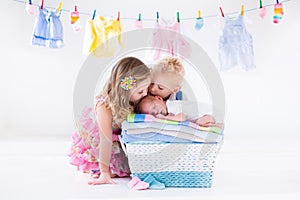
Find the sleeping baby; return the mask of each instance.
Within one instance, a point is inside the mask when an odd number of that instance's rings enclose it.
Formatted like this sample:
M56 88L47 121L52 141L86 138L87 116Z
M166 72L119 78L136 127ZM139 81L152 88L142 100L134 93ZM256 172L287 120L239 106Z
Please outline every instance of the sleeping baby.
M160 119L170 120L177 121L184 121L188 120L197 124L200 126L215 126L223 129L223 123L217 123L212 115L200 113L200 107L198 102L178 100L169 100L165 101L159 96L147 95L140 101L136 108L137 112L144 114L150 114Z

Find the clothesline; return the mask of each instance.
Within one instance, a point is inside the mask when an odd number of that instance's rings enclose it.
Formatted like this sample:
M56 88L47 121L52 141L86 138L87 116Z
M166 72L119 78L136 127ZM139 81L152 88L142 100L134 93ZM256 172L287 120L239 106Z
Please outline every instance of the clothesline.
M211 18L220 16L219 14L215 14L213 15L205 15L201 17L203 18ZM93 16L93 13L94 11L90 13L86 12L79 11L81 15ZM137 18L129 17L120 17L120 19L125 20L137 20ZM253 8L247 9L244 10L245 14L247 12L249 12L260 9L259 8L258 6L257 8ZM158 18L142 18L143 21L153 21L157 19ZM197 18L195 17L190 17L186 18L180 18L180 20L193 20ZM24 3L24 4L28 3L28 1L20 0L12 0L20 3ZM74 10L62 9L61 8L61 12L65 12L69 13L73 11ZM224 14L229 15L235 14L241 11L236 11L234 12L229 12ZM267 4L262 7L268 7L272 6L277 3L272 3L274 4ZM43 7L54 10L57 9L57 8L45 6ZM279 3L284 3L288 2L293 0L284 0ZM41 5L32 3L32 5L39 7Z

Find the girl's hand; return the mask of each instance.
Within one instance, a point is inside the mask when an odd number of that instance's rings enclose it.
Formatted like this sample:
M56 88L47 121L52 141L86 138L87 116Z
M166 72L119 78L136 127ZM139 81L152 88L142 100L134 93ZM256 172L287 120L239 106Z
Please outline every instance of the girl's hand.
M101 172L99 179L90 181L87 183L90 185L94 185L109 184L115 184L117 183L113 181L109 172Z

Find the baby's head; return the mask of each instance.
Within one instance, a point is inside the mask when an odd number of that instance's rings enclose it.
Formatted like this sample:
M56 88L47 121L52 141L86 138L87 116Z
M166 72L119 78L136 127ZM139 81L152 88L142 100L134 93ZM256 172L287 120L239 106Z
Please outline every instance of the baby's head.
M155 116L159 114L166 115L167 115L167 109L166 104L163 100L162 97L158 96L147 95L140 101L136 108L137 112L145 114L151 114Z
M151 79L151 84L149 87L149 91L152 95L156 95L160 96L164 99L168 98L171 94L174 94L178 92L181 88L182 83L184 79L185 72L182 64L178 58L172 57L167 57L154 66L153 65Z

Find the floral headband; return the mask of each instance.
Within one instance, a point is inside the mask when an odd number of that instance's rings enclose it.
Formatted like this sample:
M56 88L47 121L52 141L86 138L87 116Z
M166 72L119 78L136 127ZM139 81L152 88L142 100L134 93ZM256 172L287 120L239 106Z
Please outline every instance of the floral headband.
M136 86L137 82L136 84L136 79L132 76L127 76L129 77L125 77L121 79L121 83L120 84L121 88L122 88L127 91L128 90L129 90Z

